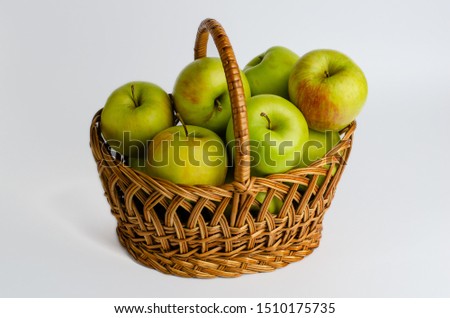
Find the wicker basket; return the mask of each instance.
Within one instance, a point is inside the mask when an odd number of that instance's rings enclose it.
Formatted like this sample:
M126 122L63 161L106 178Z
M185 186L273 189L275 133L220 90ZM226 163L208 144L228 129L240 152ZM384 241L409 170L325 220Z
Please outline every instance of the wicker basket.
M245 148L240 152L236 152L236 165L234 169L234 181L220 186L186 186L147 176L127 166L120 157L114 155L102 137L100 122L101 108L94 116L90 130L90 146L97 165L99 176L112 213L118 221L117 232L120 242L139 263L165 273L179 276L204 278L221 277L236 277L242 274L268 272L300 260L309 254L319 245L324 214L330 205L350 152L356 123L352 123L341 132L341 141L322 159L305 168L294 169L282 174L271 175L264 178L250 176L249 149ZM235 138L238 144L247 145L249 137L247 123L246 105L237 62L228 38L220 24L212 19L205 19L199 26L195 46L195 59L206 56L207 41L211 33L223 64L231 99ZM283 206L279 214L274 215L267 210L273 196L283 200ZM262 204L254 198L260 192L267 192L266 198ZM317 179L324 179L320 186Z

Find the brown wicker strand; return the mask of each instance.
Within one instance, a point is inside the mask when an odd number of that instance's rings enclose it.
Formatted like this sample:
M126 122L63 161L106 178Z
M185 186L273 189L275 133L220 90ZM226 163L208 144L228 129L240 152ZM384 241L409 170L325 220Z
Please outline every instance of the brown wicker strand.
M194 59L205 57L207 52L208 32L211 34L219 53L224 69L229 91L232 108L232 115L234 127L234 131L236 152L236 164L234 177L236 181L244 185L248 184L250 177L250 162L249 139L247 115L245 100L245 95L238 65L230 42L222 26L214 19L204 19L198 29L194 51Z

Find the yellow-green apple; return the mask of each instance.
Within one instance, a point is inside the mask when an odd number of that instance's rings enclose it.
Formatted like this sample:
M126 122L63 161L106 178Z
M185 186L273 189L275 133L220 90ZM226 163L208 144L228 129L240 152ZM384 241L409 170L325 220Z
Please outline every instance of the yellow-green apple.
M216 57L205 57L195 60L187 65L180 73L176 79L172 93L176 110L181 116L186 124L204 127L214 131L221 136L225 134L226 127L231 117L231 105L227 82L221 60ZM246 99L251 96L250 88L244 72L240 71L241 78Z
M303 113L307 121L310 128L321 131L332 130L337 131L345 127L353 121L360 112L366 100L368 92L368 86L366 78L362 70L356 63L343 53L334 50L324 49L318 49L310 52L301 57L295 65L290 76L288 85L290 99Z
M107 100L101 114L101 127L102 133L105 139L114 150L125 156L133 156L138 157L144 154L147 142L159 132L173 125L173 112L169 95L160 87L152 83L137 81L128 83L114 90Z
M278 197L274 196L270 202L268 207L268 211L273 214L278 214L280 211L283 205L283 201L281 201ZM265 199L266 199L267 193L265 192L261 192L256 195L255 200L259 202L261 205L263 204ZM254 211L258 210L256 208L252 207L252 210Z
M255 176L264 176L266 175L285 172L298 165L301 159L301 154L303 145L308 139L308 128L307 123L304 117L297 107L287 100L279 96L270 94L262 94L250 98L247 102L247 107L249 138L249 144L244 146L249 146L250 150L251 170L251 174ZM234 158L234 152L239 150L235 149L233 122L231 119L227 128L226 137L227 145L232 154L232 158Z
M324 132L317 131L309 128L309 139L304 145L302 153L302 159L298 167L307 167L312 163L322 158L334 147L338 144L341 139L338 132L329 130ZM317 181L317 185L320 186L324 183L325 176L320 175ZM336 173L336 166L333 166L332 176ZM329 168L331 164L326 164L328 165L322 166L325 168Z
M324 157L334 146L338 144L341 139L338 132L329 130L324 132L309 129L309 136L308 140L304 145L302 151L302 158L300 164L301 167L305 167L318 160Z
M285 47L281 46L274 46L251 60L244 68L244 72L248 80L251 90L252 96L263 94L274 94L289 99L288 90L288 82L289 76L296 62L298 61L299 57L296 53Z
M132 168L138 171L145 172L146 160L146 155L144 154L143 156L129 157L127 159L127 165Z
M173 126L162 131L155 136L149 144L145 170L148 175L168 180L178 184L191 185L220 185L224 183L227 172L227 153L225 145L219 136L209 129L202 127L190 125L183 125L181 126Z

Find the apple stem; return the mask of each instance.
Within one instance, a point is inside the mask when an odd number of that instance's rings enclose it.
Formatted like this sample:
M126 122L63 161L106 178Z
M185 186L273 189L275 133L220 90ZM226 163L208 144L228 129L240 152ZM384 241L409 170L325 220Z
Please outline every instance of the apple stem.
M324 75L325 75L325 79L326 78L330 77L330 75L328 71L329 70L325 70Z
M260 115L261 117L265 117L268 123L268 129L271 130L271 122L269 117L265 112L261 112Z
M221 112L223 108L222 107L220 101L217 99L215 99L214 104L218 111Z
M134 103L135 107L138 107L138 104L136 100L135 95L134 85L131 85L131 89L132 99Z
M186 137L188 137L188 132L187 127L184 121L179 113L177 111L176 116L178 118L184 129Z

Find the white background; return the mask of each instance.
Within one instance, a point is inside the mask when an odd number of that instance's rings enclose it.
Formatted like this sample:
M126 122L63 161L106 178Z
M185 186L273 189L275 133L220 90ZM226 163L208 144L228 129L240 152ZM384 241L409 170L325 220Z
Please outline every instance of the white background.
M450 212L449 197L450 41L450 1L285 1L191 1L56 1L0 0L0 211L0 296L5 297L450 297ZM207 17L216 18L226 29L241 67L273 44L289 47L300 55L317 48L332 48L346 53L365 71L369 85L369 98L359 118L352 154L332 205L325 218L323 236L320 247L303 260L271 273L248 275L233 279L186 279L165 275L137 264L120 245L115 235L115 222L103 193L89 146L89 126L93 115L102 106L113 89L131 80L144 80L156 83L170 92L178 72L192 60L195 35L200 22ZM209 55L217 55L212 45Z

